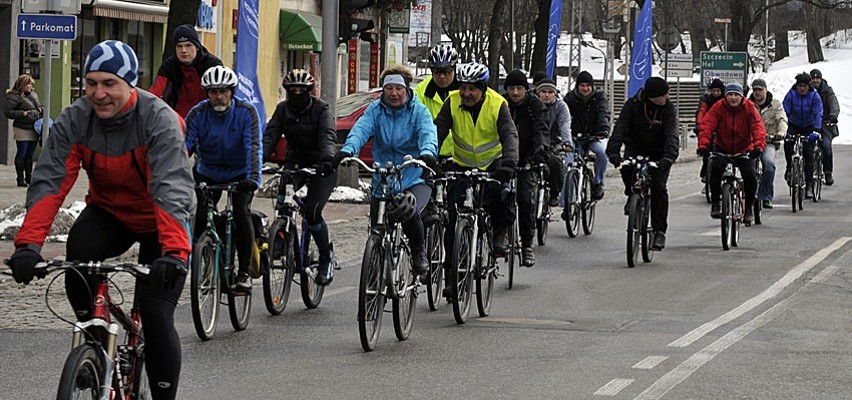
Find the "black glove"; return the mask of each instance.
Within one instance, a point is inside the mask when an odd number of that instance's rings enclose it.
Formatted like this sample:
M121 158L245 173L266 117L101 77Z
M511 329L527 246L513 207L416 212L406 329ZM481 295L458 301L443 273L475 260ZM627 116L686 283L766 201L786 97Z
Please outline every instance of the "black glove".
M754 149L750 151L748 156L752 159L757 159L761 157L762 155L762 151L758 149Z
M332 167L335 171L338 168L342 160L344 159L352 156L352 154L348 152L344 151L341 150L336 153L332 161Z
M334 172L334 168L332 166L332 158L326 158L319 161L316 170L319 176L324 177L331 175Z
M8 263L13 273L14 280L18 283L29 284L34 276L35 265L38 263L43 261L43 258L36 252L28 248L19 248L10 258Z
M608 157L609 158L609 162L616 167L619 167L623 160L622 158L619 154L615 154Z
M707 157L709 154L709 149L707 148L698 148L696 152L699 156L703 157Z
M430 154L422 154L417 158L422 161L430 168L434 171L436 175L440 175L442 172L437 159ZM427 177L430 173L424 169L423 173L421 177Z
M673 163L670 159L664 158L657 161L657 167L660 169L669 169L672 165Z
M506 183L513 177L515 168L512 166L507 165L503 165L495 170L492 174L492 178L502 183Z
M177 285L180 276L187 276L187 271L186 262L183 260L174 256L166 255L155 260L151 266L148 278L148 282L149 288L158 290L163 289L174 289Z
M547 150L543 149L533 154L531 158L532 163L537 164L542 164L547 162L548 158Z
M237 184L237 190L243 192L253 192L258 189L258 184L252 180L244 179Z
M836 125L838 122L837 118L830 118L828 121L829 125L830 124Z
M296 169L296 163L289 161L284 161L283 165L282 163L282 168L285 170L292 170Z

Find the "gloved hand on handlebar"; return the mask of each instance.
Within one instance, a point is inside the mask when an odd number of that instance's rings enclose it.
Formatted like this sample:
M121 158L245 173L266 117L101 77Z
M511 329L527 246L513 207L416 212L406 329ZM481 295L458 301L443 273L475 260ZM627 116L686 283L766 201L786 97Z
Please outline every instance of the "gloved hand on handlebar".
M430 168L434 171L436 175L440 175L442 172L440 167L436 158L430 154L422 154L417 158L422 161ZM430 174L424 168L423 173L424 177Z
M347 158L352 156L352 154L348 152L344 151L341 150L336 153L332 161L332 168L336 170L339 166L343 159Z
M155 260L152 264L148 277L148 282L149 288L157 290L166 289L175 289L180 276L187 276L187 271L186 262L180 258L170 255L166 255Z
M241 192L253 192L258 189L258 184L254 181L246 179L244 179L239 182L236 189Z
M29 284L33 280L35 267L37 263L44 261L40 254L26 247L19 247L7 262L12 271L14 279L17 283Z
M762 155L762 151L758 149L754 149L750 151L748 155L750 159L757 159L761 157Z
M821 133L813 131L815 132L811 132L808 136L808 141L813 142L815 142L820 139L820 134Z
M508 182L514 175L516 166L512 163L502 163L500 167L495 170L492 175L493 179L497 180L502 183Z
M317 166L316 171L319 176L323 177L330 176L334 171L332 164L333 158L325 158L320 160Z
M698 148L696 152L699 156L704 157L708 156L709 154L709 149L707 148Z
M614 155L609 156L609 161L613 166L618 167L620 166L623 161L622 157L618 154L614 154Z

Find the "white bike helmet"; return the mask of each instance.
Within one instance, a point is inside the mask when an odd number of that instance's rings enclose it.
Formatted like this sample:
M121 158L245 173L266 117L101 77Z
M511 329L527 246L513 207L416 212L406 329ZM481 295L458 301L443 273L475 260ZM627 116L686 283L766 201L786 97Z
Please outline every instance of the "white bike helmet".
M285 89L292 87L306 87L308 91L312 90L314 87L316 82L314 77L306 70L302 69L294 69L287 73L283 80L282 85Z
M430 50L429 63L430 68L441 67L455 67L458 62L459 55L455 49L451 45L445 44L437 44Z
M456 75L456 81L463 83L487 83L490 75L487 66L476 62L469 62L458 67Z
M236 88L238 81L236 73L228 67L222 66L214 66L207 70L202 77L201 81L201 85L204 90L219 89L227 88L232 90Z

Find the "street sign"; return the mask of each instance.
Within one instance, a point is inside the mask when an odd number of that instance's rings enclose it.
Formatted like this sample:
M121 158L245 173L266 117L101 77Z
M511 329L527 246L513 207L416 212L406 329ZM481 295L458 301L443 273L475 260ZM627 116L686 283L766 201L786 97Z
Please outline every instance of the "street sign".
M19 14L17 21L17 38L44 39L73 40L76 38L76 16L72 15L48 14Z
M701 52L701 79L705 87L711 82L713 78L719 78L724 82L737 81L745 86L747 77L748 56L746 52Z
M693 76L693 71L691 70L675 69L670 69L667 73L667 77L671 78L672 77L679 78L684 77L684 78Z
M689 53L669 53L664 55L660 61L660 66L666 69L664 74L668 77L692 77L694 68L693 61L693 54Z
M680 32L675 28L670 26L663 29L657 33L656 37L656 41L659 47L665 51L670 51L677 47L681 42L682 38Z
M716 23L731 23L731 19L729 18L715 18L714 21Z
M64 14L79 14L81 11L81 0L22 0L22 13L39 13L45 11L49 11Z

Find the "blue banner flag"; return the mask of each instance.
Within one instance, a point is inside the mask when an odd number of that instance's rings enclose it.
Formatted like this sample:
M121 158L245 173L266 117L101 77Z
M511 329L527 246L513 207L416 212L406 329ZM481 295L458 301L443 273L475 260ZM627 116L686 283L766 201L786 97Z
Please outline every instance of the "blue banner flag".
M639 90L643 88L645 81L651 76L652 68L652 0L645 0L635 25L629 77L628 97L634 96Z
M235 95L253 104L257 111L260 122L260 133L265 129L266 113L257 76L258 42L259 33L258 22L258 0L240 0L239 8L237 38L236 42L235 69L239 82Z
M554 72L557 55L557 44L560 33L560 28L562 9L562 0L551 0L547 49L546 56L546 69L548 77L552 78L554 76Z

